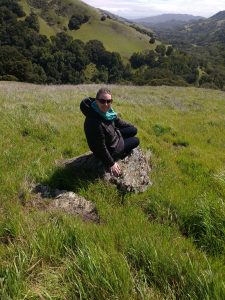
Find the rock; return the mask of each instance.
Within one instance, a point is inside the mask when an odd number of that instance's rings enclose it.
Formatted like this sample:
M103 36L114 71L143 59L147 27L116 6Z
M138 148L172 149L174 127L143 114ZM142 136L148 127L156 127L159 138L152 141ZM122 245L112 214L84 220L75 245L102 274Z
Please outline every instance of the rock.
M99 177L108 182L115 184L122 193L123 195L129 192L134 192L136 193L145 191L151 184L148 176L151 169L149 165L150 153L149 151L145 156L139 147L132 151L130 155L119 161L122 172L120 176L118 177L111 175L109 171L104 166L100 160L99 160L90 152L78 157L67 160L61 161L60 165L66 168L72 168L79 180L82 173L95 175L95 177ZM36 207L40 209L52 211L61 211L78 216L82 216L83 220L87 220L95 222L99 222L99 216L95 204L81 196L69 191L49 188L49 186L39 184L32 188L32 199L25 205L32 207Z
M83 197L72 192L66 191L64 190L52 189L48 186L39 184L33 188L33 192L35 195L31 201L29 201L29 206L51 211L61 211L79 216L81 216L83 220L86 220L95 222L99 222L99 218L95 204L87 200Z
M94 156L91 152L85 153L84 155L67 160L61 161L61 165L71 168L79 174L83 172L95 174L95 177L99 177L103 179L108 182L115 184L119 190L123 193L132 192L138 193L143 192L151 185L149 178L149 173L151 169L149 165L149 161L151 153L149 151L145 156L139 146L136 149L132 150L131 154L126 157L118 162L121 167L122 172L120 176L118 177L110 174L109 170L105 168L101 161Z
M119 189L120 190L125 193L128 192L136 192L134 193L144 192L151 184L149 177L149 173L151 169L148 162L150 157L150 152L146 155L144 155L140 148L137 148L132 151L130 155L119 161L120 167L121 165L122 174L118 177L112 175L106 171L104 175L104 179L112 183L116 184Z
M68 168L72 168L76 173L90 172L96 177L103 177L106 171L106 170L102 162L94 156L92 152L88 152L80 156L69 159L58 161L59 166L65 167Z

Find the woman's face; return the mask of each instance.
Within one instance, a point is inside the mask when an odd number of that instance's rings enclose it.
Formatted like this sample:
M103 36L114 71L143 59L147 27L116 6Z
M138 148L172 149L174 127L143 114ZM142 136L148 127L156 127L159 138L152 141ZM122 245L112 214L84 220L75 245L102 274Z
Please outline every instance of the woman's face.
M100 110L100 111L104 113L108 111L111 106L112 100L112 98L110 94L104 94L106 93L102 94L101 94L97 100L96 98L96 101L97 105Z

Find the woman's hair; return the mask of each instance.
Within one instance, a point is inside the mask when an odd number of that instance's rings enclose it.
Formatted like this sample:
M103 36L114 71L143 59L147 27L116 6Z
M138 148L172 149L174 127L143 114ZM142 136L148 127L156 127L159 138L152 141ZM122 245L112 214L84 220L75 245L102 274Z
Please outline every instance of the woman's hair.
M98 98L103 94L107 94L112 95L110 90L107 88L100 88L97 93L96 95L96 99L100 99Z

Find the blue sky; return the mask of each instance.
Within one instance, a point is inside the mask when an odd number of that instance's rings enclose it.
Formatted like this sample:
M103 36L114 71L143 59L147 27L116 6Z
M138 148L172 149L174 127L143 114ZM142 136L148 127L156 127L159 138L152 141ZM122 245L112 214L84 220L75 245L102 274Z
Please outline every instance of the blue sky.
M209 17L218 12L225 9L225 0L128 0L81 0L84 2L94 7L104 9L123 17L130 18L140 17L144 17L167 13L174 13L191 14L196 16L200 16Z

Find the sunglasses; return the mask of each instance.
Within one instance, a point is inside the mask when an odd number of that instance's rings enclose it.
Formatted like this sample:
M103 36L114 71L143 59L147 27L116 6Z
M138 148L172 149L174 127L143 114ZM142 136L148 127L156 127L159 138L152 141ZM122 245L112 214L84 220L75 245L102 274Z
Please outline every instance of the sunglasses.
M113 100L111 99L107 100L103 99L95 99L97 100L102 104L107 104L105 103L109 104L113 102Z

